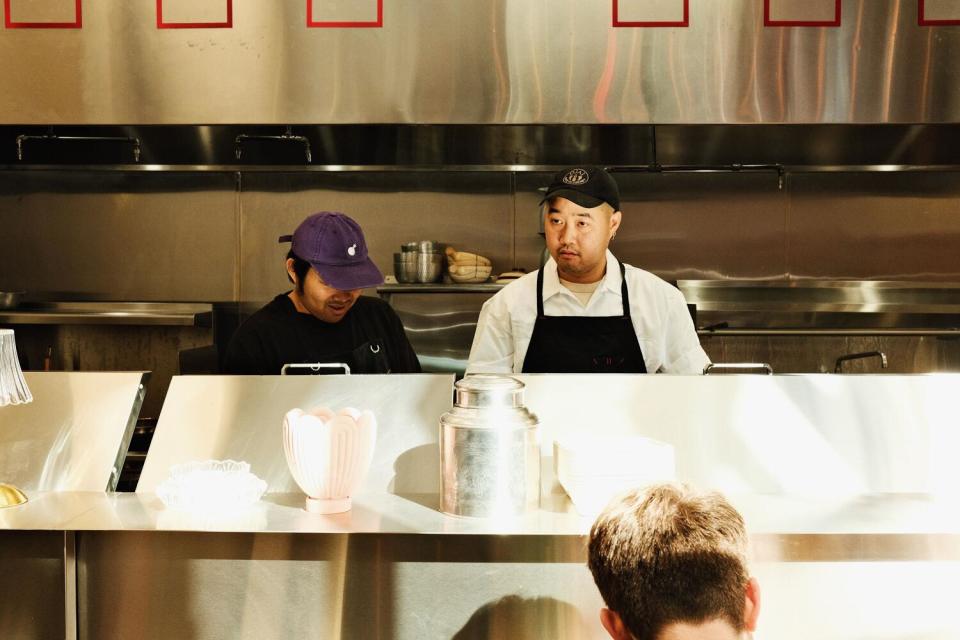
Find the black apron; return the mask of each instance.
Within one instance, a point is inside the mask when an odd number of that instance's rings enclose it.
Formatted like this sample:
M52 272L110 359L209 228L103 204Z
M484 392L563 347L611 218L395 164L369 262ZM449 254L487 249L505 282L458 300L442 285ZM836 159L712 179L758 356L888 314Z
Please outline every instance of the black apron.
M588 317L578 316L546 316L543 307L543 268L539 269L537 281L537 317L522 367L522 373L647 373L641 348L631 320L628 291L623 263L619 263L622 279L621 287L623 310L623 316Z
M390 366L385 347L381 341L365 342L353 350L323 354L312 354L312 358L305 362L287 364L343 363L349 365L351 374L367 374L390 373ZM341 370L324 368L313 370L302 368L288 369L288 375L320 375L341 373Z

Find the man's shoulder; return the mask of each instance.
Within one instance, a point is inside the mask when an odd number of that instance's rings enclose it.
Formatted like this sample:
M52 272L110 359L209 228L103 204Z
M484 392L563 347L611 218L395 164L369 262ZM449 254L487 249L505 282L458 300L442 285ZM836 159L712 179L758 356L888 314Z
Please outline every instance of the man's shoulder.
M282 322L290 316L290 311L293 307L286 295L287 294L280 294L266 304L262 306L243 321L237 331L246 333L251 332L256 332L260 327L273 325L279 322Z
M378 297L360 295L354 304L354 310L364 313L374 314L384 316L395 316L396 314L394 310L389 303Z
M521 298L528 296L531 291L536 291L536 285L539 269L528 273L507 284L490 299L493 300L508 302L512 302Z
M367 296L361 295L356 301L350 313L355 318L353 319L368 327L372 322L375 326L386 326L391 327L402 323L399 316L393 307L387 302L379 297Z
M682 294L677 287L658 276L646 270L624 263L625 271L628 284L632 288L640 287L652 293L658 294L665 297L671 298L682 297Z

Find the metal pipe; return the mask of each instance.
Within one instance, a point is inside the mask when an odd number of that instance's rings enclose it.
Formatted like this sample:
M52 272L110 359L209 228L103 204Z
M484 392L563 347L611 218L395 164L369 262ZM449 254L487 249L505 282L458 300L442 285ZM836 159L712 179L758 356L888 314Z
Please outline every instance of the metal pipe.
M112 136L62 136L54 134L51 129L47 134L39 135L35 135L21 134L16 137L15 142L18 161L22 161L24 154L24 142L31 140L56 141L107 142L122 142L132 144L133 148L134 161L139 163L141 152L141 143L139 138L134 137Z
M312 156L310 142L306 136L292 134L292 126L287 125L284 134L278 135L241 134L235 137L234 150L235 156L238 161L242 158L242 146L244 142L251 141L267 141L296 142L301 144L304 148L305 158L307 163L312 163Z

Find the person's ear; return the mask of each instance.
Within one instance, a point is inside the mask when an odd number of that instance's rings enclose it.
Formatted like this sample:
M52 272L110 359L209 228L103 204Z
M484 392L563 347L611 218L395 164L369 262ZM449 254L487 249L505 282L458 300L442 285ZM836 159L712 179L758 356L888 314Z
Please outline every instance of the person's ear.
M613 640L632 640L632 637L618 614L609 608L601 608L600 615L601 624Z
M286 270L288 274L288 277L295 286L297 285L297 277L296 273L294 269L294 261L292 258L288 258L285 263Z
M744 625L746 630L752 632L756 629L759 614L761 598L759 584L756 578L750 578L747 584L745 592Z
M615 236L618 230L622 220L622 214L620 211L616 211L611 215L610 222L611 237Z

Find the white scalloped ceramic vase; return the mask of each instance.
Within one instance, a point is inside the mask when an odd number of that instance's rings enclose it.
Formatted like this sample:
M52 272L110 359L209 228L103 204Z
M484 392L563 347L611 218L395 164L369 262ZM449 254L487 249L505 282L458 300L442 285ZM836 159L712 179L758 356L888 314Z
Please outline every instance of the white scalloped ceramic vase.
M352 506L351 497L359 489L372 461L377 429L376 418L372 412L346 408L335 413L327 407L316 407L308 413L298 408L287 412L283 422L283 439L285 456L292 476L307 496L305 510L316 513L338 513L348 511Z

